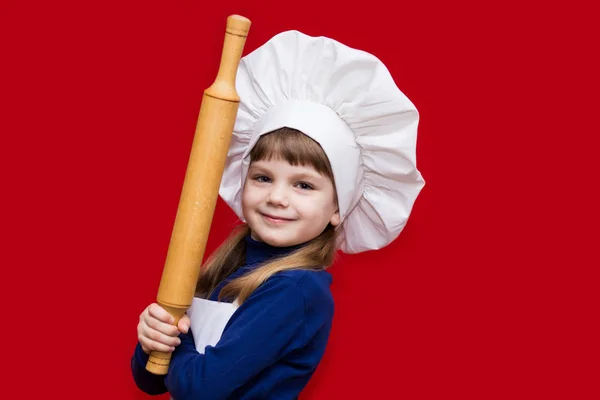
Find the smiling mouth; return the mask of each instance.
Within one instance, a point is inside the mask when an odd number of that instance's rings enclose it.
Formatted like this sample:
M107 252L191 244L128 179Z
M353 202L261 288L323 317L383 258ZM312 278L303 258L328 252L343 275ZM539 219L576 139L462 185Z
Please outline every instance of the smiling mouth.
M282 218L266 214L260 213L260 214L263 218L269 222L274 223L282 223L291 222L294 220L290 219Z

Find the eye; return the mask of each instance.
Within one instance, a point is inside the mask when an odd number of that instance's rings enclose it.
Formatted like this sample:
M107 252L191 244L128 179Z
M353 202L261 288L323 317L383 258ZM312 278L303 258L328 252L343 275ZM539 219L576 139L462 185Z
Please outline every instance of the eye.
M258 182L263 183L269 183L271 180L267 176L263 175L258 175L252 178Z
M314 189L310 184L303 182L301 182L297 184L297 188L298 187L303 190L310 190Z

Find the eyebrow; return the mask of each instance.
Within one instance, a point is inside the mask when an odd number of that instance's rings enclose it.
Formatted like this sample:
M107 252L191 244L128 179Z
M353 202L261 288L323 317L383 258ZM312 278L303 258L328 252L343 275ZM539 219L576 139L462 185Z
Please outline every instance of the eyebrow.
M307 172L303 172L295 173L291 176L296 180L308 179L319 180L323 179L326 177L316 172L311 171ZM267 173L267 174L271 172L269 169L259 165L255 165L254 163L249 167L248 174L251 170L254 173Z

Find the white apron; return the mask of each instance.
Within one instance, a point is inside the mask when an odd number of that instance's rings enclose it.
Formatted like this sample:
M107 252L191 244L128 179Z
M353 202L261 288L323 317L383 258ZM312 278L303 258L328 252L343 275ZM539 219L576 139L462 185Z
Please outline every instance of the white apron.
M192 304L186 312L190 318L191 322L191 329L194 339L197 351L203 355L207 345L215 346L219 340L227 323L238 307L237 303L230 303L213 301L197 298L193 298Z
M191 305L186 313L190 318L191 324L190 328L195 342L196 349L200 354L204 354L206 346L215 346L220 339L224 329L229 320L238 307L237 302L233 303L218 302L194 297Z

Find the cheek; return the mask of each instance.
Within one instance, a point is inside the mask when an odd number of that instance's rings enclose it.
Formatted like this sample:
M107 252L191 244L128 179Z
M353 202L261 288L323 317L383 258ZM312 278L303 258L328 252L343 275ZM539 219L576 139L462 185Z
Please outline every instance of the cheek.
M257 192L256 190L248 189L248 186L245 186L242 192L242 197L241 201L242 205L242 208L247 208L245 207L251 206L257 202Z
M332 214L334 210L331 203L322 197L314 198L302 199L302 204L301 208L309 215L314 219L325 218L325 216L329 216L330 211Z

